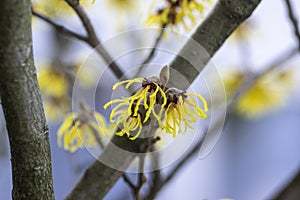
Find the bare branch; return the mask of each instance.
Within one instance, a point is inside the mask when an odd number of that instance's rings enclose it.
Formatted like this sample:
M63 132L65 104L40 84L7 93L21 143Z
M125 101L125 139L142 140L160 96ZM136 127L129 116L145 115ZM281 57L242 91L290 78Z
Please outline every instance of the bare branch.
M149 192L145 195L144 199L154 199L150 197L152 197L152 194L156 193L157 189L157 187L159 187L161 182L162 182L161 170L159 169L160 163L160 154L153 154L155 155L151 155L151 164L153 165L153 169L158 169L150 173L151 177L151 183L148 185L150 185ZM156 149L154 145L151 150L151 151L155 151Z
M69 4L69 6L73 9L80 19L88 35L88 43L93 47L95 47L100 44L100 41L97 36L93 26L88 16L84 10L83 8L78 1L70 0L65 0L65 2Z
M107 51L100 43L101 43L94 29L88 16L78 1L69 0L65 0L76 13L80 19L87 33L87 37L74 32L54 22L54 21L47 17L41 14L36 11L32 10L33 15L40 18L41 19L53 26L60 32L67 35L78 39L87 43L88 44L97 51L97 53L101 56L118 79L122 80L127 79L121 69Z
M132 190L133 191L137 190L136 189L136 186L135 186L127 175L127 174L124 173L122 177L123 177L123 179L129 186Z
M73 37L85 42L88 42L88 38L85 36L77 33L68 29L61 25L57 23L53 20L46 16L36 11L32 8L32 14L37 17L43 20L51 25L58 31L69 36Z
M140 192L144 184L147 180L144 174L144 167L145 159L145 155L140 155L139 158L139 168L138 179L138 183L136 188L135 195L136 200L141 200L142 198Z
M144 65L148 63L149 63L149 62L154 56L156 52L158 44L159 44L165 31L165 30L164 26L163 28L161 28L160 32L155 41L151 51L144 61L143 60L142 65Z
M282 199L289 200L300 199L300 189L299 191L300 185L300 168L293 177L290 182L287 183L279 193L275 195L272 199L275 200L284 200Z
M284 0L287 8L289 18L291 22L293 27L294 33L295 36L298 41L298 51L300 51L300 32L298 26L299 24L298 19L296 15L293 10L290 0Z
M109 66L109 67L113 72L116 76L119 79L124 80L122 79L127 79L126 77L120 68L114 60L107 51L101 44L100 46L100 40L97 35L91 22L88 16L78 1L70 0L65 0L73 9L76 13L80 19L88 35L88 44L92 47L96 49L96 50L102 57Z
M238 26L249 17L261 0L219 0L210 14L202 23L180 51L178 56L174 59L170 66L174 70L170 70L170 80L168 84L171 87L175 87L184 90L192 83L212 57L218 50L222 46L225 41ZM202 50L198 48L202 46Z

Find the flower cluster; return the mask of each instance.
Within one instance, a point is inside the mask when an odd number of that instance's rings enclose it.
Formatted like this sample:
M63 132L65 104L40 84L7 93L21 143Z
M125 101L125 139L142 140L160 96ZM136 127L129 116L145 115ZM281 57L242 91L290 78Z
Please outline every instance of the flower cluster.
M147 25L158 25L161 27L173 26L177 26L180 24L182 24L185 30L189 30L197 24L199 18L203 18L204 12L206 9L212 2L211 0L199 0L201 1L195 0L165 0L166 4L158 9L156 9L154 14L150 15L146 22Z
M245 94L242 95L238 101L236 107L237 112L244 115L249 118L258 117L273 110L279 107L283 104L288 93L291 91L294 79L292 70L286 70L279 72L271 71L265 74L258 79ZM223 76L224 83L227 95L231 97L233 93L237 90L241 83L244 81L246 74L239 71L232 70L231 72L226 72Z
M137 83L141 84L141 88L136 93L129 97L124 97L107 102L104 106L106 110L111 104L117 104L112 110L110 114L110 122L115 124L111 125L115 128L119 128L117 135L122 136L125 134L132 140L138 138L142 131L143 125L152 120L156 120L160 128L168 134L173 134L174 138L179 133L185 133L188 127L192 129L192 123L195 123L197 118L201 118L205 119L208 108L205 100L200 94L190 94L175 88L166 88L162 82L164 82L157 77L154 76L149 78L136 78L131 80L121 81L113 86L113 91L122 84L126 84L124 88L128 89L132 84ZM198 98L203 102L203 109L198 106L197 99Z
M109 129L107 128L107 124L105 118L99 113L88 109L81 105L81 112L77 113L70 113L66 116L64 121L60 127L58 131L58 136L57 141L59 146L71 152L75 152L78 148L89 147L94 147L99 146L103 147L102 135L109 133Z

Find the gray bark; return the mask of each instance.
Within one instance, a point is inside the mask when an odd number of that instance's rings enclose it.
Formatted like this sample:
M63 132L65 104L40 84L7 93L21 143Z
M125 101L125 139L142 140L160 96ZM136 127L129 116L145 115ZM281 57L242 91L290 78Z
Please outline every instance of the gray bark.
M274 200L293 200L300 199L300 189L299 191L300 185L300 170L299 170L296 175L292 178L292 180L283 187L281 191L272 198Z
M9 138L11 154L13 188L12 195L13 199L54 199L52 180L51 158L48 134L48 128L46 122L36 75L36 71L33 60L32 40L31 29L31 0L0 0L0 89L1 97Z

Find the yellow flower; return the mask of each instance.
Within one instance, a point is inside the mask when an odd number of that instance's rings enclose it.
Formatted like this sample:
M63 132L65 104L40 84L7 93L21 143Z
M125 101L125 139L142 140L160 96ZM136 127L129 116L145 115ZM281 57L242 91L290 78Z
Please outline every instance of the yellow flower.
M47 120L53 122L57 122L63 119L63 118L70 108L70 100L68 96L64 96L60 97L49 97L44 99L44 107Z
M233 33L231 37L233 39L239 41L247 40L248 39L252 36L253 36L255 27L255 23L252 21L246 21L239 25L238 27Z
M58 131L58 136L57 143L58 141L58 146L62 147L66 150L73 152L79 148L90 147L95 147L99 145L103 146L102 139L102 134L107 134L109 131L107 127L105 118L99 113L83 108L80 113L71 113L66 116L63 123L60 127Z
M242 95L238 101L236 106L236 110L247 117L252 118L260 116L273 110L281 106L284 102L288 93L291 91L294 79L292 70L288 70L284 71L278 72L273 71L269 72L258 79L245 94ZM224 83L227 93L228 91L230 97L233 93L243 81L245 77L245 74L236 71L232 73L225 74L224 79Z
M112 109L110 116L110 122L114 124L112 126L111 128L115 129L119 128L119 131L115 135L122 136L125 134L132 140L136 139L140 134L142 130L142 126L141 113L137 112L134 117L133 114L128 114L128 109L130 104L130 100L123 98L124 99L119 99L113 100L109 102L104 105L104 109L107 109L108 106L115 103L120 103ZM138 132L134 135L136 136L131 136L131 132ZM118 108L123 108L124 109L120 109Z
M165 6L157 10L155 10L155 13L149 16L145 23L147 24L145 25L158 25L161 27L173 26L177 26L180 24L182 24L185 30L189 31L192 28L197 24L199 18L203 18L203 17L205 10L212 2L211 0L203 0L199 1L195 0L168 0Z
M190 124L195 123L197 118L201 118L205 119L207 117L205 112L207 112L208 108L206 100L202 96L198 94L192 94L179 90L175 88L171 88L166 91L168 102L164 115L164 119L162 127L167 134L173 134L173 138L179 133L185 133L187 130L187 128L194 129ZM197 101L197 97L201 100L203 104L203 109L199 107Z
M140 134L142 129L142 124L147 122L149 118L151 113L159 122L161 113L160 111L158 115L155 111L154 107L157 102L160 102L163 108L167 102L166 96L164 92L159 84L159 79L156 77L152 77L148 79L144 78L137 78L130 80L121 81L113 86L113 91L122 84L126 84L125 88L127 89L134 83L139 83L143 86L136 93L131 96L127 98L117 99L110 101L104 105L104 109L107 109L107 107L115 103L119 103L112 110L110 116L110 122L112 123L117 122L112 126L117 127L121 127L121 131L116 134L121 136L125 134L133 140L137 138ZM130 133L137 130L139 131L132 138ZM116 120L113 119L116 118Z
M45 95L53 97L61 97L68 93L69 82L67 78L66 74L63 70L57 69L54 67L44 67L46 68L42 68L38 74L38 80L40 89L43 95Z
M113 9L121 11L128 11L126 12L133 11L131 10L135 7L136 3L136 0L107 0L108 6L112 9Z
M69 15L74 12L72 10L72 8L64 1L66 0L33 0L33 8L36 10L52 17L56 17L58 15ZM90 3L91 1L93 4L94 0L81 0L80 3L84 6L88 6Z

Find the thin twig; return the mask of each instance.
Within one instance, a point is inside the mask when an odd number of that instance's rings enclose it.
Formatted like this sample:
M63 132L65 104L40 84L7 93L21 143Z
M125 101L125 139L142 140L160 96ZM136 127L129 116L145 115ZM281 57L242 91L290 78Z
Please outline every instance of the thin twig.
M142 63L142 65L144 65L148 63L149 63L149 62L154 56L156 52L158 44L159 44L166 29L163 27L162 27L159 34L156 39L154 44L150 53Z
M93 26L88 16L81 5L80 5L79 1L69 0L65 0L66 3L73 9L80 19L86 31L88 36L88 40L89 44L90 44L94 47L95 47L100 44L100 41L97 36Z
M141 66L138 71L135 75L134 77L138 77L144 68L146 64L150 62L150 60L154 57L158 46L162 38L164 33L165 33L165 26L163 26L160 30L160 32L155 41L152 48L151 52L149 54L144 60L141 64Z
M71 0L65 0L75 12L77 14L81 21L84 27L87 34L87 36L81 35L64 27L64 26L58 24L52 20L50 18L43 15L32 9L32 14L48 23L54 27L60 32L67 35L78 39L87 43L88 44L97 51L97 53L101 56L118 79L122 80L127 79L120 67L117 64L107 51L103 46L104 45L100 45L100 40L97 35L93 26L92 25L90 20L88 16L82 7L77 1Z
M145 155L139 155L139 168L138 179L138 183L136 188L135 195L136 200L140 200L142 199L141 196L141 190L144 184L147 180L144 174L144 167L145 159Z
M100 40L97 35L93 26L88 16L81 5L80 5L79 1L69 0L65 0L69 5L76 13L80 19L88 35L88 44L92 47L96 49L96 50L102 57L109 66L109 67L113 72L116 76L118 78L122 80L127 79L126 77L120 68L114 60L103 46L104 45L100 45Z
M61 25L57 23L53 20L46 16L38 12L33 9L32 10L32 14L37 17L43 20L51 25L58 31L62 33L78 39L82 41L87 42L88 40L89 39L85 36L77 33L73 31L68 29Z
M151 181L150 188L148 193L145 197L145 199L149 199L150 194L154 193L155 192L157 187L161 182L162 177L161 175L161 171L159 167L160 165L160 154L155 154L151 155L151 163L153 167L153 169L155 169L156 170L150 173L151 177ZM156 150L155 146L153 146L150 148L150 152L154 152Z
M123 176L122 175L124 181L128 184L130 188L134 191L136 190L136 186L135 186L127 175L127 174L124 173Z
M188 161L196 154L202 145L203 142L205 137L202 137L194 146L184 158L180 161L166 177L159 183L157 183L156 187L150 191L146 197L145 196L145 200L150 200L155 199L155 197L162 188L169 183L169 182L177 173L187 162Z
M138 155L139 161L139 165L137 177L137 182L136 186L124 172L123 177L124 180L128 185L131 189L134 197L136 200L140 200L143 199L141 194L141 190L143 186L147 181L147 179L145 175L144 174L145 154L146 153L147 153L156 142L160 140L160 137L156 137L154 138L150 138L145 144L140 147L139 148L140 155Z
M298 51L300 51L300 33L298 25L299 25L298 19L293 10L292 7L290 0L284 0L287 8L289 18L291 22L293 27L294 33L295 36L298 41Z

